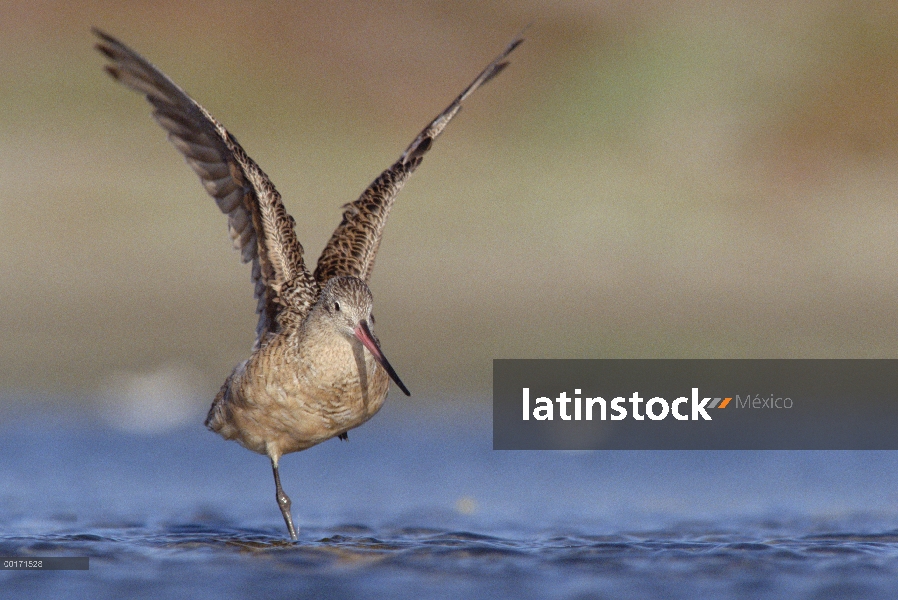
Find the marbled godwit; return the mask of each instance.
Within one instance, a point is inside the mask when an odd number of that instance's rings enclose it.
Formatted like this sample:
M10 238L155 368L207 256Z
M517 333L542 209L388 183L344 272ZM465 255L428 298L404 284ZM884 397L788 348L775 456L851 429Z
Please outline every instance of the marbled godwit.
M336 436L346 440L347 431L361 425L379 411L387 395L390 377L406 395L411 395L385 357L372 330L372 295L367 285L388 214L397 194L467 97L507 67L505 59L523 40L519 35L466 89L415 138L396 163L381 174L354 203L347 205L341 221L319 259L313 276L304 265L303 248L295 236L294 221L286 212L279 195L265 173L250 159L234 137L212 116L158 69L112 36L93 29L101 40L95 47L111 61L104 69L115 79L144 95L153 107L153 117L168 133L169 139L185 158L228 219L229 233L244 262L251 262L259 318L251 357L233 369L214 401L204 424L224 437L270 458L276 487L276 498L292 540L298 539L290 510L291 502L280 484L278 465L281 455L303 450Z

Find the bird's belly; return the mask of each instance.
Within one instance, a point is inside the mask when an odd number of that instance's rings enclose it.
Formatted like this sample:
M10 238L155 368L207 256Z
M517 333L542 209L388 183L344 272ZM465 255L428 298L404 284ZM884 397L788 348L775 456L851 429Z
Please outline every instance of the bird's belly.
M236 440L249 449L264 454L283 454L303 450L361 425L379 411L386 397L389 387L389 377L380 366L366 365L362 374L351 362L344 371L323 373L312 364L282 365L276 368L258 368L250 362L241 373L236 373L231 383L228 416L230 436L220 430L225 437Z

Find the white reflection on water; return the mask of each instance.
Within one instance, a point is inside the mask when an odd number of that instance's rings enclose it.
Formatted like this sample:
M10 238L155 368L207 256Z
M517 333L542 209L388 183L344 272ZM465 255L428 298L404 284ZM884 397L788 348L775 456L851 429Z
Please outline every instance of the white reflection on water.
M200 420L206 404L212 401L207 396L208 387L203 376L199 371L188 366L168 364L149 372L117 371L108 376L101 385L98 395L100 414L107 423L121 430L140 433L158 433L168 431Z

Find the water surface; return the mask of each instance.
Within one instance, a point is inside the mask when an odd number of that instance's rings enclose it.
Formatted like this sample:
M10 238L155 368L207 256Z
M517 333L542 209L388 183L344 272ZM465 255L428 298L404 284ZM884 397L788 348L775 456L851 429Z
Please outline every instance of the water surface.
M493 452L489 410L445 406L439 411L410 411L389 403L370 424L351 432L348 444L334 440L282 460L282 479L301 527L299 544L289 542L277 508L268 461L195 426L155 435L126 433L88 418L63 412L9 416L0 427L0 554L20 556L91 556L90 571L0 572L4 597L65 597L82 598L158 597L625 598L894 598L898 589L898 456L887 452Z

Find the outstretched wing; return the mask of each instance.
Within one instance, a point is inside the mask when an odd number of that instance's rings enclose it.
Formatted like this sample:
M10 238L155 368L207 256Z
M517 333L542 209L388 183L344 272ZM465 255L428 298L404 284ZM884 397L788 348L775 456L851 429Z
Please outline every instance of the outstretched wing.
M228 218L228 227L235 248L240 250L243 262L252 262L252 273L259 316L256 347L264 342L269 333L276 333L286 319L302 319L318 297L319 287L304 265L302 245L296 239L293 220L286 212L279 194L267 176L245 152L234 137L204 109L171 80L142 57L113 37L96 29L92 30L102 40L95 47L111 61L105 68L111 76L125 85L145 95L153 108L153 117L168 133L169 139L199 176L205 188Z
M482 85L500 73L509 63L504 59L523 42L523 37L517 36L498 57L491 62L459 96L417 136L395 164L381 174L362 194L356 201L346 205L342 220L319 258L315 272L315 278L322 287L333 276L354 276L368 282L371 274L385 224L396 195L420 163L434 141L460 109L463 101Z

